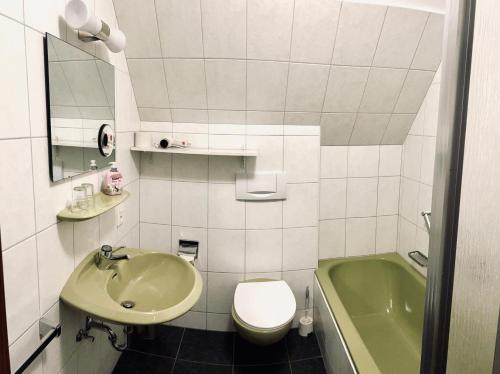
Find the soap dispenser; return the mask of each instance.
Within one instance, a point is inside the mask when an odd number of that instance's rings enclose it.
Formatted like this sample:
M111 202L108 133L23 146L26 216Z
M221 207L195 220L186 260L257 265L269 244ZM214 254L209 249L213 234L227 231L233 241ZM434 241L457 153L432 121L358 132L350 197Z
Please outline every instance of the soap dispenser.
M116 162L110 162L111 167L109 171L107 171L103 180L102 191L104 194L111 195L118 195L122 193L124 183L123 176L118 170Z

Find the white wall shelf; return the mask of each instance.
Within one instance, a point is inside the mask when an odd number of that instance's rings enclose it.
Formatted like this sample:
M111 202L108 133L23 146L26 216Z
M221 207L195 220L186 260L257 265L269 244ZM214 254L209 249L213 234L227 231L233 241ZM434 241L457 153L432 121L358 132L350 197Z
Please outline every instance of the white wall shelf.
M258 155L258 151L255 149L227 149L205 148L169 148L165 149L153 148L154 147L149 148L131 147L131 151L146 152L168 153L175 154L199 155L220 156L234 156L251 157L255 157Z

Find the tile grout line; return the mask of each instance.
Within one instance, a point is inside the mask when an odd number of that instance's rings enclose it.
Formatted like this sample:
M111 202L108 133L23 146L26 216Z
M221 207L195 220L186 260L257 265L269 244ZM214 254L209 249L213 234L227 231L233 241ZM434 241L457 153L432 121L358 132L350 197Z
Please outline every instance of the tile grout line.
M186 329L187 328L183 328L182 335L179 344L174 361L171 372L171 374L175 373L174 372L177 361L181 347L184 336Z

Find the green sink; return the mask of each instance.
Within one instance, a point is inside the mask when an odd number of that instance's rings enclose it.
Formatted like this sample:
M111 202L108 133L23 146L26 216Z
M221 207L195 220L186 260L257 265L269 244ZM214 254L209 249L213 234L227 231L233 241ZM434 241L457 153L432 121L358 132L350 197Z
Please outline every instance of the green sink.
M193 265L178 256L170 254L153 252L141 249L124 248L114 252L115 255L127 254L129 259L113 261L109 268L101 270L96 266L94 258L96 252L89 254L76 268L66 283L60 296L64 302L92 316L112 322L128 325L147 325L164 323L174 319L189 311L198 300L202 291L202 278Z

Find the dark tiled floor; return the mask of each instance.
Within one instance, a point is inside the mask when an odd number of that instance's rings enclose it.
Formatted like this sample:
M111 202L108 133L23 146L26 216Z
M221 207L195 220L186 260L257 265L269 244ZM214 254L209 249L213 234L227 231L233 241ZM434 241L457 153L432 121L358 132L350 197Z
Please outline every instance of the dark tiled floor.
M130 349L123 353L114 370L113 374L137 374L141 373L154 374L158 373L167 374L326 374L322 358L315 335L311 334L308 338L300 337L296 329L290 331L286 338L279 342L270 346L262 347L256 346L247 342L234 333L228 333L188 329L161 325L155 327L155 334L140 331L134 332L130 338Z

